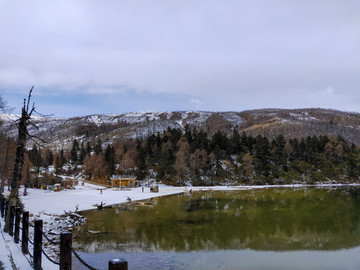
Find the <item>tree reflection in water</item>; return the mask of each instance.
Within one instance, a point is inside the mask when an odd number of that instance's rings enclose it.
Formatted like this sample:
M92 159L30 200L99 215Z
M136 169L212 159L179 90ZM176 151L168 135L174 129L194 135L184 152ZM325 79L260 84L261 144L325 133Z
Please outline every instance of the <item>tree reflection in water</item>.
M360 188L355 187L339 188L303 188L299 189L279 188L272 188L255 190L208 192L178 195L151 199L152 205L145 206L134 203L129 206L127 211L123 211L118 208L105 209L101 211L89 211L84 213L88 220L77 240L82 244L85 251L94 252L100 252L108 250L131 251L174 251L178 252L191 251L234 250L246 249L282 251L295 250L335 250L360 246ZM101 234L87 234L87 230L101 231Z

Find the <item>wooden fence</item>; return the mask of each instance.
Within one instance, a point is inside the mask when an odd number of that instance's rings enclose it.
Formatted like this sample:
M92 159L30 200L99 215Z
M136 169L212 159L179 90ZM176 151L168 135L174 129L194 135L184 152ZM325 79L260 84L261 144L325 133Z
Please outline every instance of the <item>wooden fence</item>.
M34 225L31 225L29 221L29 212L22 212L20 208L15 208L15 206L11 206L9 215L7 214L9 201L4 196L0 195L0 202L1 218L5 219L5 225L6 223L6 218L9 217L9 227L4 229L14 238L14 242L17 243L21 242L21 249L24 255L29 255L32 260L32 265L33 269L38 270L42 269L42 254L52 263L58 265L60 270L72 270L72 254L86 267L91 270L95 270L97 269L88 264L83 260L72 246L72 233L68 232L64 232L60 234L60 241L54 241L43 232L43 220L35 220ZM43 238L46 238L51 244L59 246L60 252L59 262L54 260L43 250ZM121 259L115 259L108 262L108 270L128 270L128 261ZM29 228L33 228L33 241L29 237ZM29 251L29 243L33 245L32 255ZM21 241L20 238L20 229L21 231Z

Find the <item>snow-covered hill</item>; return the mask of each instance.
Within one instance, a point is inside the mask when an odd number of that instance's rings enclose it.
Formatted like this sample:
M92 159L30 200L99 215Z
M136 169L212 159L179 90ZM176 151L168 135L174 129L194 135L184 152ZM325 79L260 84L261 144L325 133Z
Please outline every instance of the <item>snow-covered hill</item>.
M33 122L39 128L29 127L29 132L48 141L51 148L57 149L70 147L74 138L83 141L92 141L99 138L106 144L113 142L118 139L131 138L144 138L154 133L162 133L169 128L177 128L184 130L187 125L192 129L204 129L210 136L219 130L226 133L230 134L234 128L255 136L259 134L272 137L282 134L286 137L303 137L315 135L341 136L351 142L360 143L360 115L356 113L348 113L334 110L316 109L299 109L295 110L273 109L264 109L239 112L196 112L192 111L174 112L141 112L121 114L98 114L86 116L66 118L44 117L37 116L33 117ZM19 116L12 114L0 114L0 119L3 123L0 130L15 137L17 133L15 122Z

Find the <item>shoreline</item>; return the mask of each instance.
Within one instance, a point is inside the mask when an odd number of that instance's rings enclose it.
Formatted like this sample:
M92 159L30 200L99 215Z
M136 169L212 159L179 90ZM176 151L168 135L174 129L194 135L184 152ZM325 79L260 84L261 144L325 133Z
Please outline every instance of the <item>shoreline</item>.
M127 203L130 201L138 201L150 199L156 197L166 196L194 192L219 191L234 191L271 188L287 188L326 187L335 187L360 186L360 183L340 184L315 184L311 185L303 184L274 185L228 186L210 186L180 187L168 186L159 184L159 192L155 193L150 192L150 187L144 187L144 192L142 192L142 187L138 187L121 190L113 188L106 188L94 184L84 183L84 186L80 185L76 186L75 189L65 190L57 192L39 189L27 189L28 195L23 197L23 188L19 189L20 196L25 206L25 209L34 215L62 215L66 212L70 211L74 211L77 205L80 212L97 209L94 205L102 202L106 204L105 208L113 205Z

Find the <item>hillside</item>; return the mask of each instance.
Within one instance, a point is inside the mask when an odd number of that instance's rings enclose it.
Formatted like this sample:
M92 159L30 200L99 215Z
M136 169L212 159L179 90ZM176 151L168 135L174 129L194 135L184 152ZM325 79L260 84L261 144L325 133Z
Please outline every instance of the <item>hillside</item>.
M339 135L350 143L360 144L360 114L324 109L263 109L238 112L173 112L151 113L102 114L79 117L64 118L44 117L34 117L33 121L39 128L30 127L29 132L48 141L52 149L69 148L74 138L83 141L90 141L100 138L104 144L113 142L118 139L129 138L144 138L151 134L165 131L168 127L177 128L184 130L186 125L197 130L201 129L207 132L210 136L219 130L230 135L235 127L240 132L245 132L249 135L255 136L259 134L271 139L281 134L286 138L326 135L330 136ZM4 122L0 131L16 136L16 128L13 121L18 117L12 114L1 114L0 119Z

